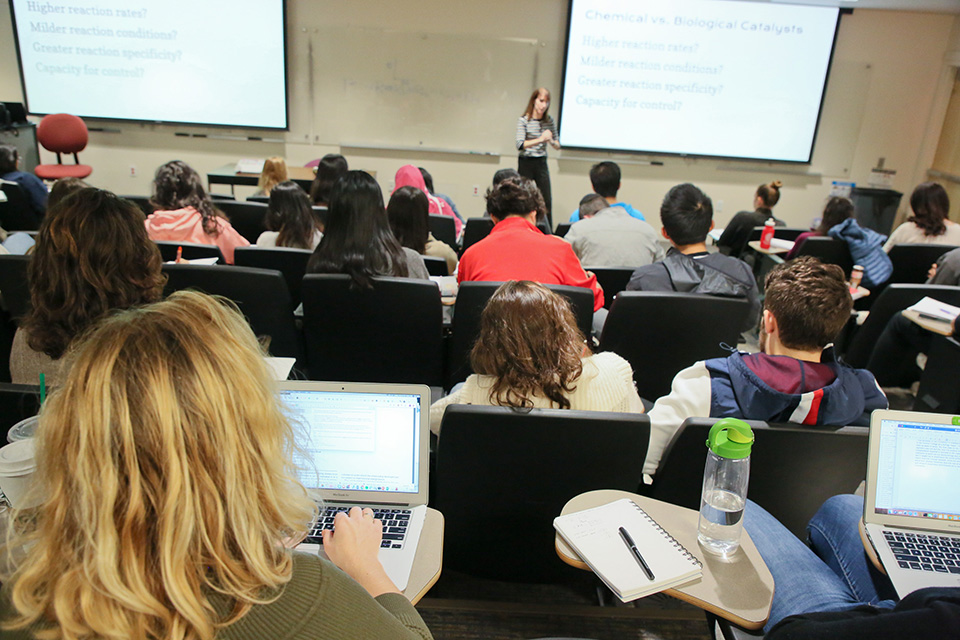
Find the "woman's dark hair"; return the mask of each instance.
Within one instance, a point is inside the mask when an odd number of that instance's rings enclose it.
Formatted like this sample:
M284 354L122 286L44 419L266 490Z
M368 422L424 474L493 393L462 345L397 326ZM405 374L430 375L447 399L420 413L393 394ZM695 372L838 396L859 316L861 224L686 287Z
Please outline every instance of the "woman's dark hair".
M30 347L56 360L62 356L70 343L88 327L114 309L123 309L159 300L166 277L161 272L162 262L158 246L148 238L142 211L136 205L109 192L85 187L48 211L37 234L34 253L28 267L32 308L22 323Z
M543 87L541 87L534 90L530 97L526 108L523 115L532 118L536 101L541 92L546 92L548 104L541 119L545 121L551 119L548 118L549 104L551 100L551 95L549 90Z
M770 210L776 205L780 197L780 190L782 186L782 181L776 180L768 184L763 184L759 186L756 192L756 196L760 198L762 202L760 209Z
M311 273L340 273L350 275L355 285L362 288L372 288L371 278L375 276L393 276L406 277L408 273L406 258L401 246L390 230L380 188L374 178L362 171L348 171L333 189L324 236L308 262L307 271Z
M575 383L582 373L581 355L585 342L567 299L532 281L509 281L500 286L482 311L480 333L470 355L472 368L478 373L493 376L495 380L490 392L491 402L502 406L533 407L532 396L543 395L562 409L569 409L570 403L566 396L575 389Z
M933 182L926 182L917 186L910 197L910 206L914 214L907 219L922 229L925 236L933 236L942 235L947 230L944 221L948 217L949 209L949 199L945 190L940 184Z
M427 190L430 194L434 194L434 187L432 175L425 168L417 167L422 176Z
M215 207L203 187L202 179L196 171L184 162L177 160L161 165L156 172L153 185L154 193L150 203L158 210L166 211L192 207L200 213L204 232L215 237L220 233L217 218L223 216Z
M395 190L391 197L387 207L387 215L391 229L401 246L409 248L420 254L424 254L429 234L429 203L424 192L413 186L404 186Z
M821 235L826 235L831 228L843 222L847 219L854 216L855 210L853 202L848 198L837 196L833 196L828 201L823 212L821 222L815 231Z
M545 216L546 210L543 198L535 182L527 178L508 178L487 191L485 195L487 212L501 220L512 215L524 216L536 210L538 220Z
M310 197L315 205L328 205L331 201L331 196L333 188L341 177L348 171L348 163L344 156L337 154L327 154L320 160L315 177L310 187Z
M504 168L496 171L493 177L492 185L495 186L507 179L513 178L518 179L521 177L517 170L512 168Z
M58 179L54 184L50 190L47 201L47 209L52 208L71 195L82 189L91 187L79 178L69 177Z
M5 174L13 172L17 170L17 164L19 156L19 153L16 147L12 145L0 145L0 174Z
M276 246L306 249L313 249L313 239L317 229L309 198L304 190L294 181L285 181L274 186L270 193L265 222L266 228L271 231L279 231Z

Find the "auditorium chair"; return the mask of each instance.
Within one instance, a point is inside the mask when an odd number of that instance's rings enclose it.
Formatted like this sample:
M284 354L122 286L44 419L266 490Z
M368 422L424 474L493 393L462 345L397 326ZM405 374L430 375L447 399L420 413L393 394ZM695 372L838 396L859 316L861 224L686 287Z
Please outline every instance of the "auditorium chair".
M818 258L821 262L838 265L844 270L845 276L849 278L853 265L849 250L845 241L826 236L814 236L806 238L800 246L795 257L810 256Z
M642 398L652 401L669 393L673 378L678 372L700 360L728 355L736 346L750 305L745 298L729 298L691 293L623 291L616 297L602 331L599 350L615 352L631 364L638 392Z
M14 322L18 322L30 310L30 290L27 275L27 270L31 257L26 255L5 255L0 255L0 296L2 296L3 307L7 311Z
M756 438L751 452L748 497L769 512L801 539L806 539L806 525L827 498L842 493L853 493L866 476L869 428L852 426L817 426L786 424L771 425L761 421L748 421ZM704 465L707 452L706 442L710 428L720 418L689 418L684 421L664 451L652 485L643 487L643 492L656 499L697 510L700 506Z
M450 405L445 412L436 451L435 491L430 497L430 505L444 513L444 567L479 577L515 582L550 582L581 577L584 573L562 563L555 553L553 521L566 502L579 494L596 489L635 491L641 480L641 466L649 441L649 418L644 414L635 414L547 409L517 410L511 408L469 405Z
M563 238L569 231L572 225L568 223L561 223L557 225L554 234L558 237Z
M169 277L164 289L165 296L177 290L191 289L225 297L235 302L258 337L269 336L268 350L271 355L296 358L298 369L305 365L302 339L296 327L293 314L294 308L281 271L224 265L163 264L162 270Z
M154 241L161 251L161 257L164 262L172 262L177 260L178 256L178 250L182 249L180 257L185 260L193 260L200 259L217 258L219 264L225 264L225 260L219 247L211 244L190 243L165 241Z
M458 245L456 235L456 224L454 218L450 216L443 215L429 214L429 229L435 239L443 242L456 251Z
M451 329L451 335L447 344L444 381L443 386L447 389L464 380L473 372L469 360L469 354L480 332L480 319L487 302L502 282L464 282L459 285ZM593 293L590 289L560 285L543 285L552 291L565 297L571 303L578 327L585 336L589 336L592 330L593 308Z
M218 200L214 205L225 214L235 230L252 244L256 244L259 237L266 229L265 220L267 209L267 205L263 203L228 200Z
M301 291L302 281L306 271L307 264L313 252L311 250L281 247L271 248L253 247L239 247L234 250L234 264L238 266L277 270L283 273L294 308L301 303Z
M921 411L952 414L960 414L960 344L956 339L943 336L933 336L913 407L913 411Z
M494 226L493 220L489 218L468 218L464 229L461 253L466 251L469 247L483 239L491 232Z
M926 282L929 269L943 254L957 248L956 246L949 245L916 243L918 244L902 244L894 245L888 254L893 266L893 271L888 283L904 283L921 284Z
M150 201L150 197L146 196L122 195L120 197L137 205L145 216L149 216L154 211L154 207Z
M446 276L450 275L448 266L445 258L422 255L421 257L425 265L430 276Z
M633 273L636 269L633 267L601 267L585 266L583 270L595 274L598 282L604 293L604 308L610 309L617 294L626 290L626 287Z
M62 113L45 115L37 127L37 140L45 149L56 153L57 164L40 164L35 167L34 172L41 179L54 181L63 178L73 177L82 179L88 177L92 172L92 167L79 163L78 153L86 147L88 140L88 130L82 119L74 115ZM75 165L63 165L61 153L73 154Z
M0 190L5 198L0 199L0 227L9 232L16 231L34 231L40 228L41 217L35 213L25 192L17 183L0 180Z
M416 383L437 387L442 385L442 314L439 288L434 282L406 278L388 277L373 278L373 287L368 289L357 287L349 276L337 274L307 274L302 284L303 324L311 379L329 381Z

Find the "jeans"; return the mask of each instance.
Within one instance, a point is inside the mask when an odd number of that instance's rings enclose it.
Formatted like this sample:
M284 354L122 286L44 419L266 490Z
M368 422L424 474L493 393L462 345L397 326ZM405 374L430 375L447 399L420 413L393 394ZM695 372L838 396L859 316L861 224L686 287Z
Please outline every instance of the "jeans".
M785 617L803 613L847 610L866 604L885 609L892 609L896 603L895 591L887 578L875 569L867 557L858 530L858 523L863 511L863 499L853 495L840 495L828 499L808 524L809 544L804 544L761 507L748 499L745 514L745 526L775 580L775 591L769 620L763 631L768 631Z
M917 353L928 353L931 344L932 334L897 312L889 321L876 343L867 366L868 370L873 373L879 384L884 387L907 387L920 378L920 371L916 364Z

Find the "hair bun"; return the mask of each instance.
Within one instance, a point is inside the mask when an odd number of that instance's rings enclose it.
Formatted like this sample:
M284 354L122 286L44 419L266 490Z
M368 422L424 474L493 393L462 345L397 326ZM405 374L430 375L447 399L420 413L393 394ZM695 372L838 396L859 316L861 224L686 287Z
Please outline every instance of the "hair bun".
M774 180L776 181L771 182L769 186L775 190L779 190L782 186L782 181L778 180Z

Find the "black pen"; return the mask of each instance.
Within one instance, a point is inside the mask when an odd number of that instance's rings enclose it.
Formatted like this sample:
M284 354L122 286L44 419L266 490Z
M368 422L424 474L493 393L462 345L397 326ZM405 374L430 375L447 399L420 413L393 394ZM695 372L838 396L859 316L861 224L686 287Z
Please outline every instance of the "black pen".
M650 568L640 553L636 545L630 535L623 527L619 527L619 533L624 542L629 548L643 570L649 580L653 581L655 577Z

